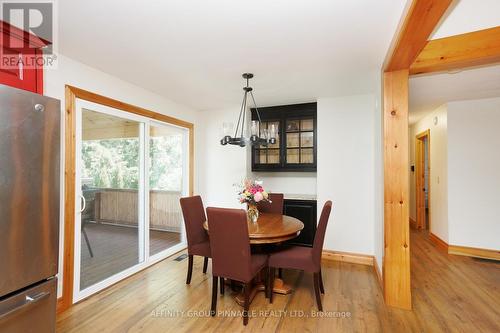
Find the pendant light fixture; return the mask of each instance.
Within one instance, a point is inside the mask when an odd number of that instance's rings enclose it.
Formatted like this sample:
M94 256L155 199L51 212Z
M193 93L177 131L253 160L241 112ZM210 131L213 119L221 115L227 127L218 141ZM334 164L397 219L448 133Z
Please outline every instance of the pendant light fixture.
M241 76L246 80L246 86L243 88L244 94L242 103L236 128L234 132L234 136L231 136L233 129L232 123L224 123L223 126L224 137L219 141L223 145L229 144L244 147L249 143L253 145L267 146L276 143L276 129L274 124L271 124L269 129L264 129L260 130L261 123L261 119L253 93L253 88L249 86L249 80L255 76L251 73L245 73ZM258 120L252 120L250 126L250 136L246 138L244 132L248 94L251 97Z

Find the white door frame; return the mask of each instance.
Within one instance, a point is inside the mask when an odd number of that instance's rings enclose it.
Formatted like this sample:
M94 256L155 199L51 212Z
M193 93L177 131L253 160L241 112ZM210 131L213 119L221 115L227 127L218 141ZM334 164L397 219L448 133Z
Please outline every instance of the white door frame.
M189 137L187 129L141 116L117 109L77 98L75 102L76 120L76 128L75 197L75 208L74 267L73 304L94 294L156 263L186 248L186 244L184 225L181 226L181 242L150 257L149 252L149 213L150 209L149 202L149 167L150 163L149 148L150 125L158 126L175 127L184 131L183 163L184 161L183 178L184 178L182 192L183 196L189 192L189 154L188 150L189 144ZM80 290L81 258L81 161L82 135L82 112L83 108L129 120L139 122L140 126L139 162L140 166L138 200L139 204L138 215L138 229L139 263L105 279L83 290Z

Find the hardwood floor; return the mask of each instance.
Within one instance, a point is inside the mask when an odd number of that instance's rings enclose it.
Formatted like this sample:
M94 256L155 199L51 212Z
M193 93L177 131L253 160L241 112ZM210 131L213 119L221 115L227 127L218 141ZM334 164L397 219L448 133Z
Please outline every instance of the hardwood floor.
M58 332L223 332L249 331L256 332L473 332L500 332L500 264L445 254L431 244L425 231L411 231L412 258L412 281L413 311L398 310L385 306L381 289L372 267L368 266L329 261L323 263L323 274L326 293L323 297L324 317L318 318L313 294L312 277L308 274L291 271L284 272L284 280L296 289L291 295L276 295L271 306L260 292L250 306L251 316L247 327L243 326L239 314L221 314L216 318L209 317L211 286L210 266L206 275L202 274L202 258L196 257L191 285L185 285L187 261L174 261L175 255L136 275L78 304L58 317L57 324ZM226 288L225 296L218 296L218 311L241 311Z
M138 263L138 232L137 228L128 227L105 224L86 223L85 228L94 257L91 257L83 235L81 241L81 287L83 289L124 270ZM172 246L180 243L180 234L172 232L151 230L150 237L150 253L155 254Z

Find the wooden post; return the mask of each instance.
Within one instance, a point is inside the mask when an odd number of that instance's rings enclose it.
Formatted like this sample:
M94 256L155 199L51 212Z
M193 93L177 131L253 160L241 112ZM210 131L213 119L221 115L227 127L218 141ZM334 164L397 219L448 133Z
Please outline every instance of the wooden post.
M388 305L411 310L410 267L409 226L409 175L408 164L409 160L408 115L408 89L409 69L390 72L385 72L383 80L384 98L383 102L384 128L384 227L385 233L384 245L385 249L384 256L384 290L385 300Z

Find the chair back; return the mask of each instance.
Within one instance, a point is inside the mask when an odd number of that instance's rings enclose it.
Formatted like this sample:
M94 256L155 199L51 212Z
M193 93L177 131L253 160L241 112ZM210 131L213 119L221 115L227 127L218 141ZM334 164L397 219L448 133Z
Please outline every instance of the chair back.
M247 221L247 215L245 211L241 209L235 209L217 208L209 207L207 209L209 236L212 258L212 271L214 276L224 277L242 282L249 282L253 277L251 273L251 254Z
M284 200L284 195L281 193L270 193L269 196L269 200L271 200L271 202L259 202L257 206L260 212L267 213L279 214L283 214Z
M313 244L312 257L313 255L313 264L320 268L321 260L321 254L323 249L323 245L326 231L329 218L332 207L332 201L327 201L324 205L321 214L317 230L316 231Z
M199 196L194 196L190 197L185 197L180 199L180 203L182 210L186 231L187 240L188 246L188 250L194 245L205 242L208 242L208 235L205 229L203 228L203 224L206 220L206 216L201 197Z

